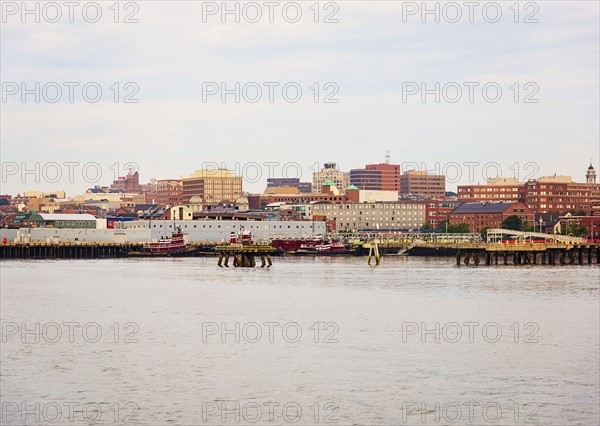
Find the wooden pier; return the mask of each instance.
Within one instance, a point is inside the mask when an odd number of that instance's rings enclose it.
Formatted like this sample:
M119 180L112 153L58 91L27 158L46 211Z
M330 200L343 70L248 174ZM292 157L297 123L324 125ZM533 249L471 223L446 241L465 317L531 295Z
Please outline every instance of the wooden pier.
M480 264L491 265L558 265L569 265L600 264L600 245L591 243L572 244L564 243L518 243L514 244L492 243L482 243L480 244L465 244L457 246L456 261L457 266L472 264L476 266Z
M272 261L270 256L275 250L274 248L268 245L260 245L236 243L221 245L214 247L218 257L218 267L229 267L229 261L230 257L233 257L233 267L256 267L256 257L259 256L261 261L261 267L268 267L272 266Z
M0 244L0 259L7 260L54 259L93 259L122 257L128 252L141 249L143 244L129 243L77 242L61 242L57 243L35 242L12 242L14 243Z

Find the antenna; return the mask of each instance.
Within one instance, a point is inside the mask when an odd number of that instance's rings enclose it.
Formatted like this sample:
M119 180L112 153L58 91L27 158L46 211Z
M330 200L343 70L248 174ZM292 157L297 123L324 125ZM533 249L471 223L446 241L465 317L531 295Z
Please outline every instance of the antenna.
M386 150L385 163L388 164L390 163L390 154L389 150Z

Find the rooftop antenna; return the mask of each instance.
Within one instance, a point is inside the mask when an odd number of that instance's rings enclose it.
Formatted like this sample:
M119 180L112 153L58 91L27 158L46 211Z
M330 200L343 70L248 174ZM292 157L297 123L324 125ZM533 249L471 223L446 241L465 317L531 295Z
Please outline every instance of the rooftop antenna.
M390 163L390 154L389 150L386 150L385 163L388 164Z

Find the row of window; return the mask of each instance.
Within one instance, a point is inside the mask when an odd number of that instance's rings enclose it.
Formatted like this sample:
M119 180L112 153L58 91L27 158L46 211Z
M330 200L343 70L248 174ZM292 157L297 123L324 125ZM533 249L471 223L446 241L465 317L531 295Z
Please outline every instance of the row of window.
M393 210L397 209L404 210L422 210L426 207L422 204L372 204L368 205L362 204L336 204L332 205L326 205L314 206L313 211L326 210L338 210L342 209L363 210L371 209L372 210Z

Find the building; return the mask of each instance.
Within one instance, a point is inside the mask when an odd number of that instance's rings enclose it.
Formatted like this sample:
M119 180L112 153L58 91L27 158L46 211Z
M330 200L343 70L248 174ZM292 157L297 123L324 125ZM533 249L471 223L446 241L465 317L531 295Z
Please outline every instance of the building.
M406 171L400 178L400 192L404 194L416 194L427 198L444 199L445 195L445 176L429 174L425 171L414 171Z
M137 172L131 172L126 176L121 176L111 184L110 189L122 190L126 192L136 193L140 191L139 177L139 173Z
M193 174L182 178L182 200L183 204L188 204L193 196L200 197L205 205L215 204L220 202L227 201L232 202L242 197L242 177L236 176L228 170L221 169L215 170L198 170Z
M23 197L28 198L44 198L61 199L65 199L66 195L65 191L61 190L59 191L44 192L42 191L28 191L24 192Z
M336 195L329 193L311 193L309 194L252 194L248 195L249 209L261 209L275 203L286 204L307 204L316 202L320 202L343 203L348 201L347 195Z
M425 223L426 211L425 202L394 202L332 204L328 203L316 204L312 206L312 216L323 216L333 223L333 230L342 231L354 231L371 229L388 230L417 230Z
M494 202L501 201L512 202L523 201L524 197L523 188L523 184L518 182L517 178L497 178L493 179L488 179L486 185L459 185L457 189L457 199L462 202L477 202L481 201Z
M156 203L160 206L175 206L179 205L183 203L183 185L181 179L163 179L157 181L157 196Z
M56 202L55 198L31 198L28 202L27 206L29 210L40 212L53 213L57 210L59 210L62 208L60 203Z
M263 241L281 238L296 238L300 239L309 238L325 234L327 225L323 222L308 221L248 220L244 215L237 214L233 220L209 219L205 220L200 219L175 221L169 220L159 220L123 222L122 227L125 231L150 230L151 232L146 238L158 239L162 237L170 237L175 227L180 227L184 233L188 235L189 241L193 242L222 241L229 241L232 232L238 233L243 229L251 232L255 241Z
M298 193L308 193L312 192L312 182L301 182L299 178L267 178L267 189L272 188L296 188Z
M29 222L32 226L39 227L66 228L76 228L95 229L97 226L97 218L90 214L53 214L37 213L30 216Z
M401 188L400 177L400 165L395 165L387 163L382 163L380 164L374 164L366 165L364 169L354 169L350 170L350 184L355 186L363 190L377 190L394 191L399 192Z
M191 208L186 206L180 205L176 205L171 207L169 211L169 215L168 219L175 220L193 220L193 212Z
M507 201L514 202L519 201L525 204L536 213L552 213L583 212L587 215L593 215L600 199L600 184L596 182L596 173L591 163L586 172L586 183L574 182L570 176L562 176L558 175L541 177L537 179L531 179L524 183L520 183L515 179L508 179L504 178L488 180L487 185L468 185L458 186L458 200L464 202L489 201Z
M536 214L522 202L473 202L471 203L463 203L457 207L448 214L448 219L451 224L458 224L465 223L471 232L480 232L485 228L500 228L503 221L510 216L517 216L523 220L528 225L533 226Z
M426 220L432 228L437 228L441 222L447 221L448 215L452 211L462 203L454 200L439 200L431 199L426 201Z
M333 182L337 188L343 189L347 188L350 184L350 175L345 172L339 171L336 163L330 162L324 164L324 168L323 168L318 172L313 172L313 178L312 187L314 191L321 191L323 186L324 182L329 181Z
M596 182L596 173L592 164L590 162L590 164L586 173L586 183L589 184L595 184Z
M523 200L526 205L537 213L544 213L557 212L561 213L576 212L584 212L585 215L592 215L594 204L597 200L600 200L600 184L592 183L579 183L573 182L570 176L558 176L554 176L542 177L530 180L523 185Z
M320 202L335 203L344 203L351 202L355 203L372 202L391 202L398 201L398 193L395 191L380 191L360 190L356 187L352 185L348 186L342 194L331 181L325 181L322 186L321 192L316 193L290 194L249 194L248 199L250 209L260 209L275 204L301 205L312 204Z

